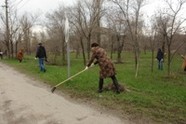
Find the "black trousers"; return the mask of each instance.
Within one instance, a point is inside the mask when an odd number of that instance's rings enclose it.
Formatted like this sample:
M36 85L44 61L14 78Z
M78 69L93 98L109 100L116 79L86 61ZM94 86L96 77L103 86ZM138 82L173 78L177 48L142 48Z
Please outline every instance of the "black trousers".
M114 75L110 77L112 80L117 92L119 92L119 87L117 79L115 76L116 75ZM102 92L103 91L103 87L104 79L103 78L99 78L99 87L98 92Z

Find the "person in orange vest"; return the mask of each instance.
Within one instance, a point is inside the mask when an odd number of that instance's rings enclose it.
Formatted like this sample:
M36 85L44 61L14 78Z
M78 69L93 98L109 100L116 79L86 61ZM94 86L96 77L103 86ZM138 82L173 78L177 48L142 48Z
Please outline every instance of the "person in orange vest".
M17 54L17 58L19 61L21 63L23 59L23 55L24 55L23 49L20 49L18 53Z
M186 70L186 54L185 56L181 55L182 59L183 57L183 62L182 67L184 70L185 72Z

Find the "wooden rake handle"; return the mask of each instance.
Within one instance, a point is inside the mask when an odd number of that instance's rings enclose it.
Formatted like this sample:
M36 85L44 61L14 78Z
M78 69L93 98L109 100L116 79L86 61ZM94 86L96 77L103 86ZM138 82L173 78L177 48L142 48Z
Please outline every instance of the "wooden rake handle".
M85 69L81 71L70 77L56 85L55 87L57 87L71 79L77 76L87 70L88 69Z
M52 88L51 92L53 93L57 87L71 79L77 76L87 70L86 67L85 69L81 71L70 77L56 85Z

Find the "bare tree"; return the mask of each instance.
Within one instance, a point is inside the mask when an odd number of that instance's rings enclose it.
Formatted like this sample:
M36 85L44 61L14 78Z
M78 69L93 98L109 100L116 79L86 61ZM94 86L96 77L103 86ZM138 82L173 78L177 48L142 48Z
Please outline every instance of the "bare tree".
M98 43L101 44L101 18L104 16L105 12L104 8L103 7L104 0L93 0L93 7L94 5L93 9L94 8L93 12L97 19L96 23L97 23L96 29L95 33L97 34L97 38L96 38Z
M133 44L134 53L135 61L135 71L136 69L135 77L137 77L139 68L140 56L140 45L139 43L140 39L140 35L142 27L140 18L142 15L141 16L140 11L143 6L145 0L110 0L120 8L127 23L127 24L129 31L128 35L131 35L128 37L130 37Z
M69 10L69 14L70 23L72 24L71 28L72 26L73 33L76 38L79 42L79 44L76 43L76 46L81 46L82 54L83 54L84 64L86 64L86 59L85 48L87 48L88 57L89 59L90 53L90 45L93 38L96 39L94 36L97 35L97 41L99 44L100 40L100 22L103 12L102 8L103 0L99 0L93 1L95 0L90 0L88 1L84 0L82 1L78 1L74 8L71 8L71 10ZM80 50L78 49L77 49L76 52Z
M171 47L175 41L176 41L175 36L180 33L182 24L186 21L186 19L184 19L181 17L180 16L181 11L183 10L183 6L186 2L186 0L182 0L174 1L174 2L170 0L164 0L168 8L162 11L160 11L160 14L158 18L157 19L157 25L159 29L159 33L160 31L163 35L164 39L163 46L162 46L164 50L164 43L167 47L167 53L168 61L167 59L168 71L168 76L170 76L171 62L176 52L183 44L180 45L176 47L173 53L171 53Z
M32 32L31 28L33 27L37 20L39 16L37 15L33 15L26 13L21 17L20 22L21 28L23 33L23 37L22 35L24 43L25 51L27 54L31 54L31 40Z
M151 61L151 72L153 72L154 64L155 55L155 51L156 45L159 40L159 35L157 26L155 21L154 20L156 19L153 19L157 17L153 16L151 19L151 23L146 26L146 33L147 39L145 40L148 40L150 44L150 49L152 54L151 58L152 56Z
M66 56L65 58L66 53L65 38L64 33L65 15L65 11L66 11L64 7L65 6L60 6L57 10L51 13L48 13L46 17L47 19L46 23L47 31L49 38L50 50L54 55L54 62L55 60L57 55L61 53L62 57L62 65L65 65L66 63Z
M74 8L71 8L71 10L69 10L69 15L68 13L69 17L70 15L69 20L72 25L72 27L74 35L79 43L81 47L82 51L84 66L86 63L86 59L85 50L85 46L83 42L83 30L84 32L83 28L84 30L83 21L82 12L80 11L82 11L80 2L80 0ZM77 43L76 42L76 46L79 46ZM80 51L76 49L76 52ZM85 21L86 23L86 20Z
M121 53L122 53L125 41L126 34L127 30L126 22L123 18L123 14L120 12L116 10L117 11L112 10L112 11L108 9L108 12L106 17L107 19L107 26L108 26L110 31L111 31L108 35L112 36L111 37L111 41L112 39L110 46L111 44L111 55L112 53L114 44L116 44L117 56L117 61L115 62L120 63L122 63ZM112 55L111 56L112 58Z
M16 46L16 42L18 38L18 35L20 27L18 18L17 13L17 11L14 11L14 14L13 11L10 18L10 22L9 20L10 24L9 28L10 26L9 30L10 29L9 33L10 31L9 36L10 54L12 58L14 57L14 53L15 51L15 55L16 57L17 50Z
M6 53L4 53L8 55L9 58L10 56L10 29L9 25L10 27L9 22L9 13L10 15L9 8L9 1L7 0L5 0L5 3L2 7L6 8L5 9L5 14L3 15L2 13L1 18L1 19L4 25L3 24L4 28L4 32L5 30L4 35L4 39L3 44L5 45L6 49Z
M79 1L73 14L74 18L74 23L73 23L81 36L87 40L86 44L88 55L88 59L90 56L90 47L91 41L96 31L99 33L99 29L96 29L98 26L100 22L100 20L103 15L103 10L100 8L102 3L103 3L102 0L98 1L100 2L95 1L91 0L87 1L88 0ZM83 45L82 48L85 48ZM99 3L99 6L98 4ZM82 43L81 44L82 46Z

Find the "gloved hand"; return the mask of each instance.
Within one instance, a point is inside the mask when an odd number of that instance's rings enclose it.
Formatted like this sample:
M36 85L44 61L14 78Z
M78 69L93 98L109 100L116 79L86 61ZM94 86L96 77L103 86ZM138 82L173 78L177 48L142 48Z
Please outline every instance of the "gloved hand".
M45 62L48 62L47 58L45 58Z
M86 66L85 69L86 70L90 67Z
M96 64L93 63L89 66L92 67Z
M163 59L161 59L161 62L163 62Z
M37 59L35 56L35 61Z

